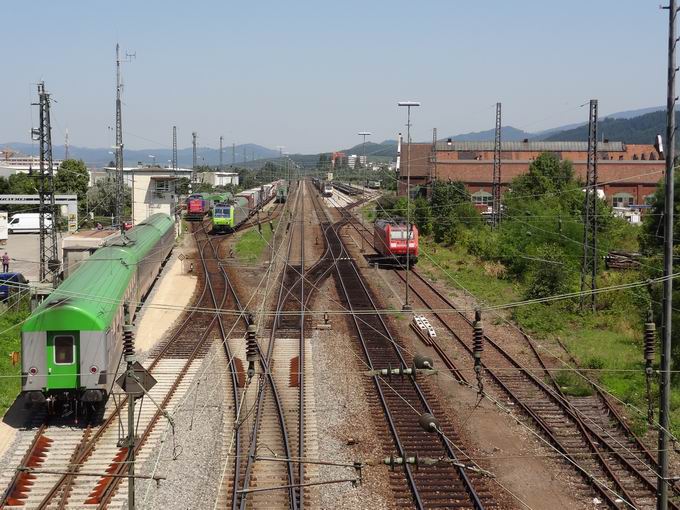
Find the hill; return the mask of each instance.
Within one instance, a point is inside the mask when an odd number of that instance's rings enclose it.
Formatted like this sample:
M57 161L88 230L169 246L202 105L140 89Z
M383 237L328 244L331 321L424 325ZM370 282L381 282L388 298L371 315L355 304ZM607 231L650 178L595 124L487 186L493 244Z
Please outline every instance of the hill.
M124 149L124 166L135 166L138 162L147 163L152 163L154 158L149 158L149 154L155 156L155 162L161 165L167 164L172 158L172 150L167 148L154 148L137 150ZM91 148L75 146L69 146L69 157L83 160L90 166L98 167L105 166L113 159L113 155L109 153L112 149L104 148ZM243 144L235 146L236 158L236 164L244 161L244 150L248 160L256 159L279 158L279 152L256 144ZM197 147L197 153L198 165L219 165L219 149L204 147ZM30 144L18 142L0 144L0 150L7 148L29 155L38 155L39 148L37 144ZM193 148L178 149L178 166L188 167L192 165L193 153ZM232 146L223 147L223 163L229 165L232 161ZM55 159L64 159L64 145L54 145L53 152Z
M483 130L485 131L472 132L451 136L450 138L455 141L481 141L494 140L495 134L495 129ZM501 126L501 138L506 141L521 141L525 139L532 139L536 135L511 126Z
M598 134L600 139L607 139L631 143L650 144L654 142L656 135L665 133L666 111L654 111L634 118L614 118L608 117L598 121ZM543 139L547 141L588 141L588 124L583 124L574 128L552 133Z

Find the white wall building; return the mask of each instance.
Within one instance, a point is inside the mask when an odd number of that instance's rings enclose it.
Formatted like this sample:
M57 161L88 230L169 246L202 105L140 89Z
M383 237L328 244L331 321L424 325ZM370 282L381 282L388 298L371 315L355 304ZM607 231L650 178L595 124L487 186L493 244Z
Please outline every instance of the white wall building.
M239 174L234 172L214 171L216 172L202 172L197 174L197 180L201 183L206 183L215 186L223 186L230 185L239 186Z
M132 190L132 204L133 224L136 225L153 214L161 212L174 216L179 202L179 198L175 190L175 182L182 177L191 178L192 170L183 168L174 169L168 168L145 166L146 167L124 168L125 181L130 183Z

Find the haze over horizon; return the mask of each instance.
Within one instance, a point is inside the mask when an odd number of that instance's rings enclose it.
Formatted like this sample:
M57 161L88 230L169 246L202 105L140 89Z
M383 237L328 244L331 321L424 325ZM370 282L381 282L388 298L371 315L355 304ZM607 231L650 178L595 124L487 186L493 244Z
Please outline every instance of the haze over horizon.
M360 142L359 131L370 130L374 142L395 138L398 131L405 131L406 112L395 104L400 100L421 100L422 106L413 110L412 138L429 141L433 126L444 135L492 128L495 101L503 102L503 124L534 132L560 125L587 121L588 109L581 106L591 98L599 99L601 114L665 104L666 14L653 2L603 0L595 3L582 0L550 5L534 0L511 3L489 3L432 1L415 9L406 1L360 3L354 0L328 5L306 1L285 4L270 1L230 6L214 1L197 4L173 2L123 2L92 7L90 3L44 4L36 17L34 5L11 1L12 20L31 20L28 34L23 23L7 23L0 36L6 55L0 114L0 142L30 142L29 129L36 124L36 82L43 79L53 99L53 143L61 145L67 128L72 146L105 147L113 145L115 82L115 43L138 56L133 62L123 64L124 90L123 124L125 148L170 147L173 123L178 126L179 147L189 147L191 131L198 131L200 146L217 147L220 134L226 144L254 143L273 148L284 146L286 152L312 153L350 147ZM44 41L38 36L58 30L60 35Z

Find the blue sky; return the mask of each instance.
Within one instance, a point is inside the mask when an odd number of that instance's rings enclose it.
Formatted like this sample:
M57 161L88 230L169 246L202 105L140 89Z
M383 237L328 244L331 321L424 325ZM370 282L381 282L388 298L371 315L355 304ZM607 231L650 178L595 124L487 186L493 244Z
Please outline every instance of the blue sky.
M493 103L503 102L503 124L536 131L562 124L587 120L587 108L578 107L592 97L600 100L600 114L665 104L667 12L659 10L659 0L575 0L563 1L515 0L384 1L380 0L227 2L223 1L121 1L105 3L75 0L66 2L5 2L0 44L3 50L3 76L0 87L0 142L29 142L29 130L36 117L29 104L36 99L36 82L43 79L54 98L54 141L61 143L67 127L72 145L95 147L112 146L115 90L115 43L137 55L136 61L124 65L124 142L130 148L171 146L172 124L178 125L179 147L190 146L191 130L199 132L199 144L216 147L221 134L227 144L252 142L271 147L282 145L290 152L330 151L359 143L358 130L373 131L372 141L394 138L405 124L405 112L396 106L398 100L420 100L423 106L413 112L413 139L431 139L431 129L437 126L440 136L490 128L494 121Z

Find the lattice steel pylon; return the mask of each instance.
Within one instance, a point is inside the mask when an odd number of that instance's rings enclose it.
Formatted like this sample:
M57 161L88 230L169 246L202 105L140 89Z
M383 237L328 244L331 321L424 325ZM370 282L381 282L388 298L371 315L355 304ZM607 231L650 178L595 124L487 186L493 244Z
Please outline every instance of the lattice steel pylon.
M495 128L494 151L493 167L492 188L492 225L495 229L501 223L501 104L499 101L496 105L496 117Z
M59 283L60 261L58 257L57 228L57 210L55 202L54 177L54 170L51 135L50 104L50 95L46 92L44 82L39 82L38 88L39 103L35 104L39 109L39 127L32 129L32 135L34 139L39 141L40 156L39 195L40 199L39 212L39 225L40 229L39 240L40 257L39 276L41 282L51 280L53 287L57 287Z
M597 244L597 203L598 199L597 188L598 177L597 170L598 139L597 141L598 101L593 98L590 103L588 146L586 183L586 191L584 200L583 217L584 226L583 237L583 257L581 275L581 288L580 305L582 310L587 302L585 291L589 283L591 288L590 299L591 310L595 312L595 299L596 279L598 267Z

